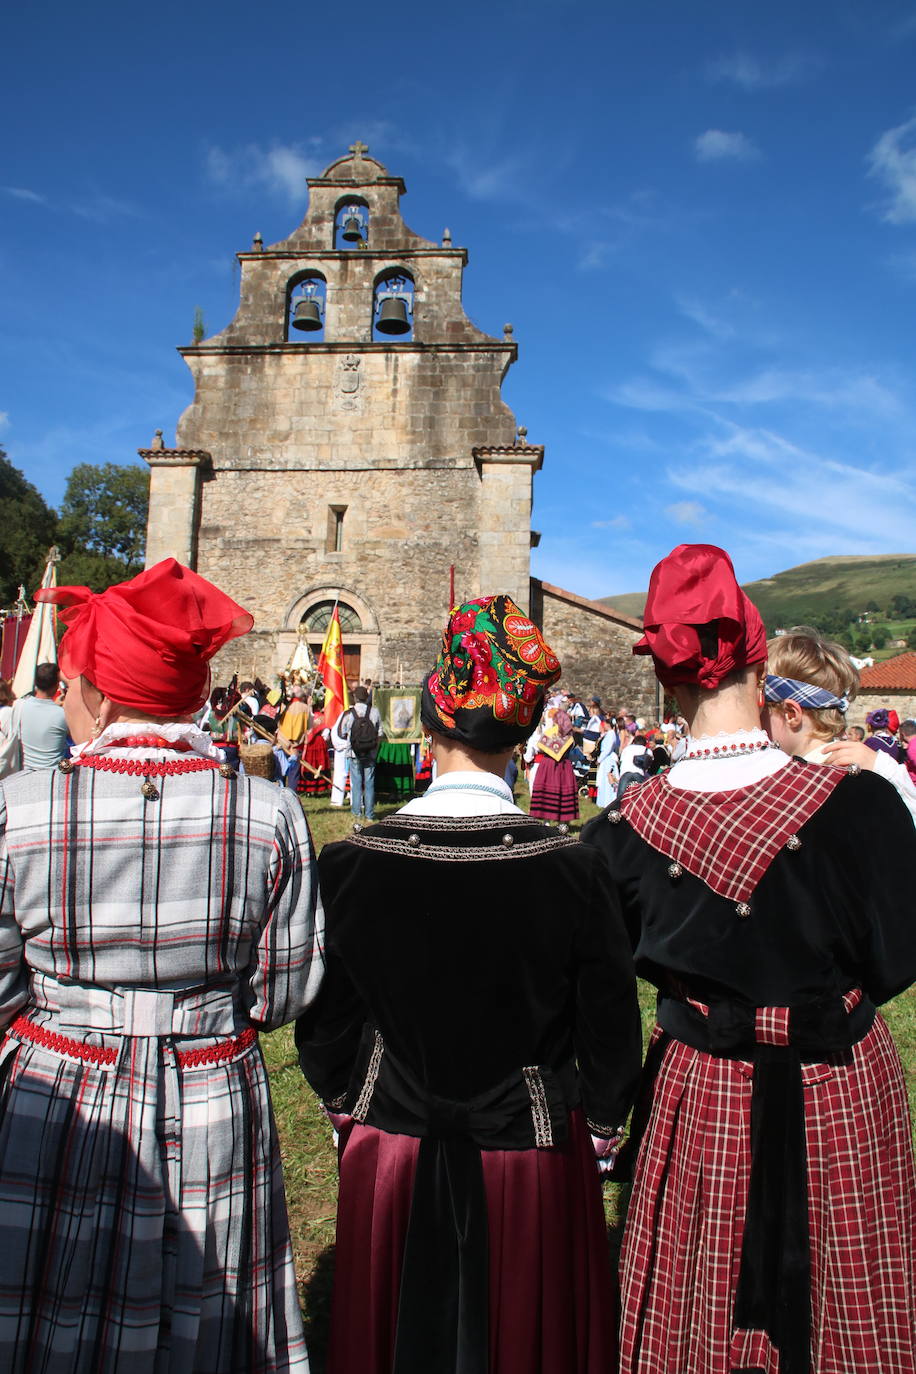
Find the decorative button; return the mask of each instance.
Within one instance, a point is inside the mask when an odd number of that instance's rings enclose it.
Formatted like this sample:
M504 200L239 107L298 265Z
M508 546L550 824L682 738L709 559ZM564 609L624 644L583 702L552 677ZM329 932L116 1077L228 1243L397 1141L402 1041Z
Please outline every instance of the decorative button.
M557 827L559 834L563 835L567 835L569 832L569 824L565 822L560 822Z
M419 846L421 842L419 834L411 833L408 837L408 844L414 847Z
M506 832L502 837L501 843L504 847L509 848L514 844L514 836L510 833Z
M736 912L739 918L746 919L751 915L751 908L749 904L744 902L739 902L736 906Z
M607 820L612 824L619 824L623 819L622 813L618 810L611 810L608 814Z
M668 866L667 872L669 877L673 879L680 878L683 874L683 867L679 862L675 861Z
M355 822L352 828L354 833L358 834L362 832L363 828L362 824L358 822Z
M223 763L219 765L219 774L225 779L230 779L236 776L235 770L227 763Z
M74 767L72 760L68 758L64 758L59 761L58 766L60 773L68 774L73 771Z
M145 778L141 787L141 792L145 799L150 801L157 800L160 794L154 783L148 778Z
M802 845L800 838L796 835L791 835L786 842L786 848L791 851L796 851L800 849Z
M847 766L847 773L851 776L856 776L860 774L862 770L860 765L854 763Z

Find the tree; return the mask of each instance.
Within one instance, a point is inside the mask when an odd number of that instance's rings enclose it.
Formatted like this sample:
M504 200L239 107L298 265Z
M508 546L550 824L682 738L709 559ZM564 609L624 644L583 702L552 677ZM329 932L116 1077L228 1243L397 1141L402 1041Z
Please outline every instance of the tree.
M907 648L911 650L916 650L916 626L908 632L906 639Z
M55 542L57 518L53 509L48 506L39 492L9 460L4 450L0 446L0 604L8 606L14 602L20 584L24 584L29 597L40 584L49 548Z
M872 628L871 638L874 649L881 650L886 646L890 637L890 632L888 626L884 625L878 625Z
M61 509L58 536L63 557L58 572L58 581L83 584L101 590L135 573L143 564L149 493L149 473L138 465L120 465L109 463L102 465L80 464L70 473Z

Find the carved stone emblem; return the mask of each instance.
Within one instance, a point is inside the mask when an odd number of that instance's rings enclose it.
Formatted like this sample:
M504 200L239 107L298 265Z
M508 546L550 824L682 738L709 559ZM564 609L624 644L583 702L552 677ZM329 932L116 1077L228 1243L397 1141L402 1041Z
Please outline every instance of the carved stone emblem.
M349 354L343 358L338 366L335 382L335 397L338 409L345 411L362 411L362 403L360 367L361 359L357 355Z

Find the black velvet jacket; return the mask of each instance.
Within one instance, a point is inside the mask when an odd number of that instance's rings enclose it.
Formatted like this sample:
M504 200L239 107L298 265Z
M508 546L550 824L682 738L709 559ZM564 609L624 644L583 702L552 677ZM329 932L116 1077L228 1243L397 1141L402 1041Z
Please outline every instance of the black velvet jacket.
M349 1111L365 1077L367 1047L376 1031L421 1091L455 1103L474 1099L526 1066L545 1066L559 1073L576 1061L572 1084L596 1133L610 1134L626 1119L639 1069L641 1038L633 966L627 935L602 856L524 815L443 818L409 815L392 817L323 850L318 864L327 922L327 976L318 1000L297 1023L296 1036L303 1072L325 1102L346 1099ZM389 1130L403 1127L371 1115L366 1119Z
M916 981L916 913L913 906L916 869L916 828L896 792L884 779L868 771L845 777L798 833L800 848L779 850L754 891L749 919L737 919L734 902L716 895L698 878L686 872L673 879L668 872L672 857L656 851L625 822L608 823L614 804L583 828L582 841L604 856L634 944L637 973L664 989L679 984L701 999L732 998L758 1006L795 1006L859 986L876 1003L884 1002Z

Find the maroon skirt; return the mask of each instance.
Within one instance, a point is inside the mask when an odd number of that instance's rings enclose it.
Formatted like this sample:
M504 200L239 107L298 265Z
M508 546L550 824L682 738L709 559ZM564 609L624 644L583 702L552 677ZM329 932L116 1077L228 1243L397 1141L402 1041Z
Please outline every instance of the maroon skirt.
M537 754L537 765L534 776L529 813L534 818L564 822L576 820L579 814L578 803L578 783L571 763L566 757L558 761L545 754Z
M666 1048L656 1082L650 1119L638 1157L622 1253L621 1374L725 1374L747 1368L778 1374L779 1355L764 1332L738 1328L733 1320L751 1163L750 1116L754 1066L742 1061L714 1057L674 1040ZM885 1023L878 1016L871 1031L845 1055L802 1065L806 1145L811 1299L811 1374L913 1374L916 1369L916 1183L905 1086L897 1053Z
M492 1374L609 1374L616 1368L616 1301L599 1180L588 1130L580 1111L571 1113L569 1138L561 1145L539 1150L481 1151L489 1234L489 1367ZM335 1269L328 1374L390 1374L394 1355L402 1262L420 1140L353 1123L342 1129Z

